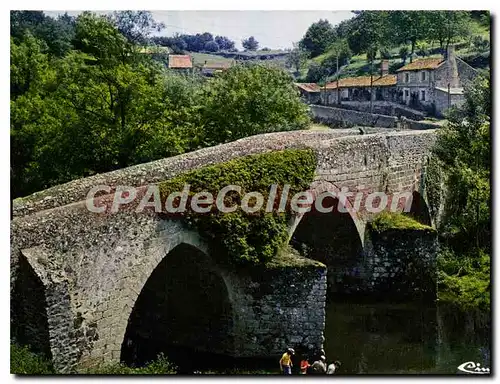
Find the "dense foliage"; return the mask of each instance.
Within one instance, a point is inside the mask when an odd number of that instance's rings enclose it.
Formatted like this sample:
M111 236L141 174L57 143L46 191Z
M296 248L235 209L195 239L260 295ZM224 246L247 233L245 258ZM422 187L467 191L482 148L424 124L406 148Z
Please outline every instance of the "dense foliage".
M491 301L490 297L491 287L490 279L491 277L490 260L490 255L481 250L475 252L470 254L462 254L458 255L455 251L445 248L438 257L439 285L438 296L441 301L451 304L463 310L479 309L486 312L491 310Z
M472 26L479 24L489 26L489 12L448 11L356 11L353 18L342 22L334 27L325 20L321 20L311 25L300 42L300 47L309 52L313 58L329 51L330 47L338 40L347 39L350 51L356 54L366 54L370 52L380 53L387 52L387 49L409 44L410 48L409 55L411 60L419 41L427 43L437 42L443 52L449 44L464 39L476 39L480 46L485 43L479 41L478 31Z
M21 346L11 343L10 348L10 374L33 375L50 375L55 373L54 369L50 361L41 356L34 353L26 346Z
M203 137L204 145L211 145L235 140L247 136L260 133L298 129L305 127L309 122L307 108L298 98L293 84L288 74L277 68L268 67L257 65L231 67L223 76L214 79L203 89L202 96L203 104L201 112L204 123Z
M446 190L443 216L439 230L442 234L444 250L441 262L440 283L441 281L442 300L451 301L464 308L474 303L484 308L488 308L490 291L489 264L491 249L491 192L490 188L491 172L491 142L490 127L491 105L490 80L484 77L479 77L476 83L465 91L465 105L450 112L448 124L439 133L435 154L443 175L443 182Z
M156 36L151 39L154 44L171 48L176 53L185 53L185 51L194 52L202 52L207 51L211 52L226 51L236 51L235 42L224 36L214 36L208 32L193 35L185 34L176 34L172 37L160 36Z
M29 375L53 375L57 373L50 362L44 358L30 351L28 347L24 346L20 346L14 343L10 347L10 370L11 374ZM131 375L135 374L140 375L147 375L156 374L160 375L177 373L177 368L161 353L157 359L149 363L143 367L129 367L123 364L108 364L98 367L86 370L80 373L88 374L109 375Z
M170 362L167 357L162 354L160 354L157 359L147 364L143 367L130 367L122 363L108 364L82 372L82 373L86 374L109 375L158 375L177 374L177 367Z
M259 133L299 128L308 122L307 111L301 103L291 78L279 69L256 66L233 69L224 74L208 80L193 76L185 76L166 69L164 65L143 54L139 45L158 26L146 13L115 13L110 16L98 16L87 11L66 23L72 26L70 38L63 34L58 40L68 42L64 55L62 49L50 48L51 37L43 35L39 23L47 23L48 18L42 14L25 12L14 14L11 42L11 192L13 197L23 196L69 180L178 154L208 145L216 144Z
M269 261L287 241L287 229L291 211L277 212L282 189L286 183L290 185L288 201L298 192L306 191L312 181L317 159L311 150L287 150L285 151L244 157L213 166L209 166L187 173L165 182L160 185L162 201L173 192L182 191L185 184L190 184L190 196L202 191L212 193L214 199L222 188L231 185L241 186L241 193L234 191L227 194L223 204L229 207L236 205L237 209L230 213L222 213L213 205L209 213L197 213L192 211L187 203L188 209L183 214L185 222L197 229L205 236L212 248L211 254L217 256L219 262L237 265L253 265ZM244 212L241 208L242 197L249 192L260 192L264 197L264 204L261 209L253 213ZM271 184L278 184L278 192L272 212L265 212Z

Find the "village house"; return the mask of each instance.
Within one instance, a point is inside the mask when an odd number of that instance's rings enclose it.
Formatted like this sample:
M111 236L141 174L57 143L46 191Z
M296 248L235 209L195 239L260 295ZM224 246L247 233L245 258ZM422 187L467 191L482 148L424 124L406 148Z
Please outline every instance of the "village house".
M416 109L424 109L433 114L442 115L444 111L454 105L462 103L464 99L463 93L464 87L472 81L477 75L477 71L456 56L454 46L450 45L444 58L431 58L419 59L397 70L398 82L397 80L398 97L398 101Z
M445 110L464 101L464 87L472 81L477 75L477 71L455 55L454 46L450 45L445 56L440 58L426 58L418 59L397 70L395 74L389 74L387 60L382 61L379 74L371 76L349 77L328 83L323 87L310 83L296 84L303 98L310 103L319 103L325 105L340 105L344 102L351 106L355 104L362 108L372 100L405 105L413 109L427 112L432 115L442 116Z
M381 64L380 73L369 76L364 76L344 78L333 82L328 83L323 87L321 99L325 104L339 104L338 98L340 98L340 104L344 101L361 101L377 100L396 101L397 98L395 86L397 82L397 76L388 73L388 61L384 60Z
M192 60L190 56L188 55L174 55L172 54L168 56L168 68L180 71L189 72L191 72L193 67Z
M300 93L301 98L306 102L311 104L315 104L319 102L320 100L320 87L315 83L295 83L295 84L298 89Z
M201 73L206 76L212 76L217 73L221 73L221 72L225 71L233 65L231 64L233 63L229 62L209 63L208 64L206 60L201 70Z

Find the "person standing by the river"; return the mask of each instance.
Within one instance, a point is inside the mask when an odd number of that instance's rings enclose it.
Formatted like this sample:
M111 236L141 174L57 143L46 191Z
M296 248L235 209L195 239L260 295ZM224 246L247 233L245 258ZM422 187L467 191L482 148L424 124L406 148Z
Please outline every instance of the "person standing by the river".
M282 373L286 375L291 375L292 362L291 358L294 354L295 352L293 348L288 348L288 349L282 356L280 360L280 368Z
M311 365L310 374L325 374L327 370L326 363L326 358L323 354L323 356L321 356L319 360L317 360Z
M308 369L310 366L309 360L307 356L304 356L300 363L300 374L307 374Z
M334 374L339 367L340 369L341 363L341 362L337 360L328 365L328 366L326 374Z

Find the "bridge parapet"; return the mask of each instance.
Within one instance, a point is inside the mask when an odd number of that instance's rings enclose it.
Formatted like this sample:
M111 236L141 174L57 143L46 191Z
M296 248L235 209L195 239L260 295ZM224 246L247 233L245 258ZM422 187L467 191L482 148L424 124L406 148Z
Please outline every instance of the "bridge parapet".
M258 135L180 155L134 166L73 181L53 187L13 201L13 217L19 217L85 200L90 189L99 185L109 186L113 188L119 185L124 185L136 187L160 182L188 171L215 164L248 155L294 148L312 148L320 154L327 148L331 147L330 153L337 157L350 156L356 151L370 151L370 140L381 141L386 141L385 150L389 153L399 156L398 148L415 148L420 145L419 155L428 152L434 140L435 131L389 132L361 135L358 128L323 131L293 131ZM343 151L351 149L348 154Z

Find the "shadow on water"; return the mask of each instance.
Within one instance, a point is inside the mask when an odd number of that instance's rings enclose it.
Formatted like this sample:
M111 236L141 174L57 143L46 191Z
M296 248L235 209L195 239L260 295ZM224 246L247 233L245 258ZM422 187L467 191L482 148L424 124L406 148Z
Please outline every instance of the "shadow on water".
M470 361L478 362L485 367L490 367L490 328L488 316L471 313L459 313L442 305L438 307L434 304L416 303L391 304L385 303L377 303L329 302L326 309L325 350L328 360L339 360L343 363L339 374L449 374L461 373L456 369L461 364Z
M432 304L410 303L329 302L326 309L325 350L328 361L339 360L343 363L337 375L382 374L460 374L456 367L471 360L485 367L490 367L490 322L489 315L458 312L442 305L438 307ZM190 349L171 346L164 350L170 360L179 367L179 374L191 375L198 373L227 374L279 374L278 358L232 358L227 356L204 352L197 352Z
M279 365L276 359L266 358L235 358L225 355L206 352L196 351L192 349L175 346L167 346L165 353L168 357L170 361L178 367L178 373L184 375L191 375L199 373L208 374L279 374Z

